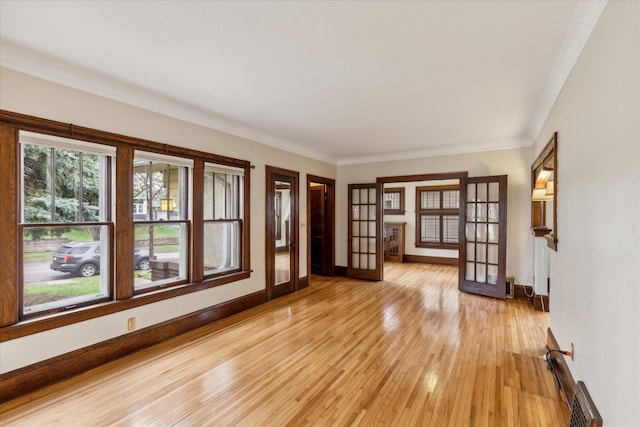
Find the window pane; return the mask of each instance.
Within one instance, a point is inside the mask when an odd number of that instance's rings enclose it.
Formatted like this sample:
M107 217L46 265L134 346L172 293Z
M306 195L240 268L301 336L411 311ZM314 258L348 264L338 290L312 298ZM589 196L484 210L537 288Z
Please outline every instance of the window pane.
M110 247L108 225L83 226L70 226L60 227L24 227L23 232L23 313L28 315L42 311L71 306L104 299L110 296L109 260Z
M421 191L421 198L420 209L440 209L440 191Z
M204 271L205 275L221 273L228 271L240 269L240 221L222 221L208 222L204 223Z
M443 209L455 209L459 208L459 190L445 190L442 192L443 202Z
M134 274L134 289L138 290L154 286L159 286L186 279L186 253L187 245L186 232L187 228L186 223L153 224L135 224L135 245L137 259L148 259L148 269L142 268L147 266L137 261Z
M457 243L459 239L458 237L459 221L459 217L456 215L446 215L442 217L443 221L443 232L444 234L442 239L443 243Z
M420 217L421 225L421 242L440 242L440 235L439 216L435 215L421 215Z
M141 210L144 214L135 216L134 220L151 221L164 220L169 221L187 218L185 199L186 173L187 167L179 166L168 163L159 163L142 159L134 159L133 189L134 197L134 204L142 204Z

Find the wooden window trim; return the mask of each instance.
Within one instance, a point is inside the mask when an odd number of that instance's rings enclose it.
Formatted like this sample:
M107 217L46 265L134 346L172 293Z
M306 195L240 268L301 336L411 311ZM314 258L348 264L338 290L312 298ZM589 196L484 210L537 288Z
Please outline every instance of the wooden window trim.
M384 209L384 215L404 215L406 211L405 210L405 187L395 187L393 188L384 188L384 194L389 193L399 193L399 209ZM384 204L384 197L383 202Z
M442 217L449 215L460 215L460 208L453 208L425 209L421 208L421 192L426 191L438 191L440 194L440 206L442 206L443 196L443 191L456 190L460 191L460 186L455 184L450 185L445 185L423 186L416 187L415 194L416 199L415 246L421 248L444 249L459 249L459 242L449 243L451 242L442 242L443 234L443 224ZM421 215L433 215L439 217L440 235L440 242L421 242L421 223L420 219Z
M4 273L0 285L0 342L14 339L103 316L160 301L245 279L250 277L250 162L238 159L116 134L8 111L0 109L0 162L3 166L0 173L5 191L0 192L0 201L6 209L0 217L0 232L5 238L6 244L0 248L0 267ZM63 312L23 320L19 320L18 297L23 274L20 266L18 225L20 198L18 185L19 153L18 134L20 130L30 131L116 147L116 171L115 220L116 224L114 241L117 248L115 259L119 267L114 273L115 287L113 300ZM236 167L244 169L243 216L241 259L241 271L208 279L191 275L191 282L133 295L133 266L127 253L133 253L133 225L132 186L133 150L140 150L194 159L194 171L206 162ZM203 257L203 249L193 238L188 248L191 252L188 273L193 271L196 260ZM203 186L194 180L193 221L199 216L195 212L202 211L202 198L195 195ZM194 224L194 234L200 224Z

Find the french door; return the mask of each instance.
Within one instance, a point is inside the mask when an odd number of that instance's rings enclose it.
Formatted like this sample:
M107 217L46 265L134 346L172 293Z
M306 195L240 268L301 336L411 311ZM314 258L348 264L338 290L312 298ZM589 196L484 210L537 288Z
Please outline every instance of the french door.
M507 215L507 175L498 176L467 178L462 178L460 188L461 206L464 211L460 216L459 289L467 292L504 299L506 291L506 237Z
M383 280L383 244L382 211L383 183L373 183L371 184L348 184L349 219L348 224L348 276L356 279Z

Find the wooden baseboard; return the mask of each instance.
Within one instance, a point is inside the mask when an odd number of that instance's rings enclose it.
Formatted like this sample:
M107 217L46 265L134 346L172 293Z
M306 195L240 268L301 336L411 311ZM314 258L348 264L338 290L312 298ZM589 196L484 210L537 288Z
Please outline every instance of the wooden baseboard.
M549 366L558 383L559 387L562 391L568 406L571 407L575 393L575 383L564 355L558 352L552 352L548 354ZM548 328L547 341L546 347L547 351L554 349L567 350L560 347L553 334L550 327Z
M131 353L153 345L212 322L266 302L266 291L260 291L189 314L92 345L0 375L0 403L89 370Z
M347 274L348 268L344 266L340 266L336 265L335 268L335 274L336 276L347 277Z
M459 261L458 258L453 258L437 257L429 256L409 255L405 254L403 258L403 262L420 263L443 265L458 266Z
M514 298L517 299L530 299L529 295L533 295L533 288L532 286L516 284L514 287Z
M308 276L303 276L305 277L299 278L298 283L298 289L303 289L308 287L309 285L309 280Z
M549 296L547 295L539 295L534 293L534 295L530 298L529 299L533 309L539 311L548 312L549 310Z

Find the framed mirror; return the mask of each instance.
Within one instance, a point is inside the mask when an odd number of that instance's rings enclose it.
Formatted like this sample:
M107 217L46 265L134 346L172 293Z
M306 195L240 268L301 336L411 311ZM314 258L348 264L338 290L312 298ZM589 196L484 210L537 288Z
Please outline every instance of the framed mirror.
M534 235L546 238L548 247L557 251L558 236L557 223L557 200L558 184L557 141L557 132L554 132L551 138L535 161L531 167L531 188L532 192L531 201L531 225Z

